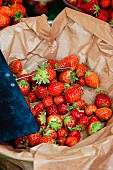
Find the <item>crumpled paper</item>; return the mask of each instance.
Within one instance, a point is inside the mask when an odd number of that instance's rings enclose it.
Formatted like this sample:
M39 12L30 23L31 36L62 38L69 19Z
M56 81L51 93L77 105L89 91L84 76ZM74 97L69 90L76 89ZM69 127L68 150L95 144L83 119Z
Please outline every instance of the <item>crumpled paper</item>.
M34 69L43 62L50 58L54 58L59 60L71 54L76 54L79 58L79 62L86 62L89 68L97 73L98 73L100 81L100 88L106 89L113 102L113 34L113 30L109 24L105 22L91 16L74 10L66 7L53 21L52 25L49 25L47 21L47 16L44 14L38 17L24 18L19 24L8 27L0 31L0 47L8 64L13 60L17 58L21 60L24 68L30 71ZM30 151L24 150L14 149L13 146L4 143L0 145L0 166L11 169L12 164L15 165L13 169L17 170L17 167L23 170L54 170L69 170L69 169L73 170L77 169L78 170L112 170L113 148L113 117L108 122L106 127L99 131L97 133L82 140L79 143L72 147L62 146L58 146L50 144L41 144L30 149ZM95 90L89 89L91 88L86 88L84 93L83 98L89 103L94 100L95 95Z

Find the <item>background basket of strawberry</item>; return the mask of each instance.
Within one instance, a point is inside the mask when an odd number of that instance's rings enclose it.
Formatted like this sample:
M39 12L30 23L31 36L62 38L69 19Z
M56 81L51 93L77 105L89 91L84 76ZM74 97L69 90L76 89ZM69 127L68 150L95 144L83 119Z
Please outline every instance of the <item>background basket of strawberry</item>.
M85 13L93 16L94 17L95 17L108 23L112 26L113 24L113 0L63 0L64 3L68 6L74 9Z

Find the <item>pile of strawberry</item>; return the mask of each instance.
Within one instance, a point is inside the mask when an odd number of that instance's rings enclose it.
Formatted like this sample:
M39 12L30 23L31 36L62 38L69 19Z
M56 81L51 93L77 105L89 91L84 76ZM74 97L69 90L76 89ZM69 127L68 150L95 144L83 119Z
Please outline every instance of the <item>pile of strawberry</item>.
M78 143L82 138L82 133L86 130L87 136L91 135L95 133L101 129L106 126L107 121L112 117L112 111L111 106L112 102L110 98L105 90L99 89L99 79L98 74L88 69L87 65L83 63L79 63L79 58L75 55L67 56L61 60L48 59L47 62L43 63L41 66L37 66L37 69L30 72L24 69L23 69L21 61L17 60L13 60L9 65L9 67L15 78L22 93L23 94L28 105L39 126L39 130L37 133L22 137L14 139L14 145L17 147L24 147L22 148L31 147L43 143L55 144L59 146L66 146L71 147ZM92 103L87 103L83 98L83 94L86 87L90 88L95 89L95 101Z
M72 7L78 8L80 10L85 13L93 16L99 19L109 23L112 27L113 25L113 0L67 0L65 1L69 4L73 6Z

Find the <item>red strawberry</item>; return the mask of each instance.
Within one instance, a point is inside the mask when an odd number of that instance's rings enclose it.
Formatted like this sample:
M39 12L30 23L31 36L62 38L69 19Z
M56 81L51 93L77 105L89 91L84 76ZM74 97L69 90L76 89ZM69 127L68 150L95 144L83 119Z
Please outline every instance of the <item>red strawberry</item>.
M38 115L39 113L44 111L44 104L42 102L38 102L34 107L35 110Z
M15 138L14 141L14 145L19 148L27 148L28 146L28 141L27 136L25 136L23 137Z
M47 126L57 131L58 130L61 128L62 128L63 124L63 120L61 116L57 114L52 114L48 116L47 119Z
M65 141L66 137L58 137L57 140L58 145L61 146L65 146Z
M53 138L55 140L57 137L57 132L53 129L49 128L45 128L47 129L44 129L43 134L43 136L49 136Z
M21 61L17 60L13 60L9 65L9 67L12 73L15 74L16 74L22 70L22 65Z
M64 127L67 129L72 128L76 126L76 118L70 115L68 115L64 117Z
M95 104L89 104L85 107L85 111L84 109L86 115L89 116L90 116L96 112L97 108Z
M108 120L112 117L112 110L110 108L104 107L102 108L97 109L95 113L96 115L101 121Z
M80 8L83 12L91 15L97 15L100 9L99 5L94 3L95 2L90 2L92 1L86 3L81 5Z
M75 82L76 78L75 80L75 72L70 70L66 70L66 71L61 72L58 77L58 80L63 83L69 83L67 84L74 82Z
M89 124L89 120L87 116L83 115L84 116L80 117L80 120L79 118L77 124L81 126L83 128L87 128Z
M97 94L95 100L95 104L98 108L105 107L110 107L112 103L110 97L106 94L102 93L98 93L100 94Z
M50 65L53 69L57 61L54 59L48 59L47 62L49 65L49 67Z
M58 110L56 106L54 105L52 105L46 108L46 112L47 116L51 115L52 114L58 114Z
M43 103L45 107L49 107L49 106L53 105L53 101L52 96L47 96L42 100L42 104Z
M42 112L38 113L35 117L36 121L40 127L41 124L41 126L44 125L46 125L46 112Z
M26 96L25 98L26 102L30 108L30 102L28 98Z
M63 115L67 114L68 112L68 105L66 103L62 103L58 105L57 104L58 114Z
M47 95L47 88L43 86L36 86L34 90L38 98L41 99L45 98Z
M23 95L26 96L29 94L30 90L30 85L27 81L23 80L20 80L18 83L18 85Z
M69 131L68 136L73 136L77 138L78 140L79 141L81 137L81 135L79 131L75 130L73 130L73 127L71 131Z
M55 95L54 99L53 99L55 104L58 105L65 102L65 100L64 96L60 95L56 96Z
M22 4L16 3L14 4L12 4L10 8L13 9L14 14L15 14L19 11L21 11L22 15L22 17L25 17L26 15L26 9Z
M30 107L31 112L35 118L36 114L37 116L36 109L35 111L34 107Z
M80 6L83 4L84 0L78 0L76 7L76 8L80 9Z
M77 3L77 0L66 0L66 2L75 7L76 7Z
M111 3L111 1L109 0L101 0L100 3L100 7L104 9L108 9L110 7Z
M78 64L76 68L76 76L79 77L83 77L85 74L87 70L87 67L83 64Z
M37 96L36 96L35 92L32 91L28 93L30 94L27 95L28 100L29 98L30 103L32 103L36 101L37 100Z
M31 71L29 75L30 75L29 78L30 82L36 82L38 80L34 80L34 74L37 73L37 70L32 70L34 71Z
M92 116L91 116L89 120L89 124L91 124L93 122L99 121L98 117L94 115Z
M40 7L38 3L36 3L35 6L35 10L38 15L44 14L48 12L48 6L46 5L43 9L41 8Z
M15 2L21 4L23 3L23 0L10 0L10 4L14 4Z
M78 138L73 136L68 136L65 140L65 145L69 147L71 147L77 144L78 142Z
M39 133L41 132L36 132L38 133L31 134L27 136L28 140L28 143L30 147L31 147L35 146L39 144L40 138L43 136Z
M99 85L99 79L98 75L94 72L87 72L85 75L85 81L86 85L92 88L97 88Z
M79 100L73 104L73 108L79 109L80 110L84 110L86 106L86 104L85 100L81 99Z
M85 86L85 78L83 77L79 77L78 82L79 85L84 86Z
M60 82L54 82L49 84L47 89L50 95L55 96L60 95L65 88L64 84Z
M104 127L104 125L99 121L95 121L97 122L93 122L88 126L87 131L89 136L90 135L94 134L98 131Z
M14 16L14 12L13 11L10 7L6 6L1 6L0 9L0 13L4 13L8 15L10 17Z
M0 6L2 6L3 0L0 0Z
M69 104L74 104L72 103L79 101L81 99L82 93L82 87L78 84L77 83L74 87L70 87L70 88L66 90L65 94L65 98L66 102L71 103Z
M75 111L75 109L71 111L70 115L76 118L77 120L81 118L79 117L82 117L84 115L84 111L80 111L76 109Z
M61 68L70 67L71 70L73 70L77 67L79 60L79 58L75 55L69 55L71 56L67 56L63 58L63 59L58 61L55 65L56 68Z
M27 71L28 70L22 69L21 71L16 74L17 80L27 80L25 81L29 82L29 75Z
M113 0L111 0L111 8L113 8Z
M108 15L109 17L108 11L104 9L100 9L99 13L97 17L97 18L106 22L108 21Z
M58 138L61 137L66 137L68 133L68 130L64 128L62 128L57 131Z
M40 144L43 143L54 144L54 139L52 137L48 136L42 136L44 137L40 138L39 142Z
M44 69L47 71L47 72L49 76L48 80L51 81L56 78L56 71L52 68L48 67Z

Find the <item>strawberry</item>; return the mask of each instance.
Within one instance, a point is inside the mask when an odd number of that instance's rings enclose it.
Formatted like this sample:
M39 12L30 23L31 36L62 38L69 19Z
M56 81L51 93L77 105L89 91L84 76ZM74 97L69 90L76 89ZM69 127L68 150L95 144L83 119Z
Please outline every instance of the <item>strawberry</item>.
M77 120L81 118L84 114L84 111L80 111L76 109L75 109L71 111L70 115L74 117L76 118L74 119L78 119Z
M74 86L69 88L69 89L66 90L65 94L65 98L66 102L71 103L69 104L73 104L75 102L79 101L81 99L82 93L82 87L78 84L74 85Z
M54 99L53 99L55 104L58 105L65 102L65 100L64 96L60 95L56 96L55 95Z
M49 128L45 128L47 129L44 129L43 134L43 136L49 136L53 138L55 140L57 137L57 132L53 129Z
M30 107L30 102L28 98L26 97L25 96L25 100L29 107Z
M68 105L66 103L62 103L58 105L57 104L58 114L63 115L67 114L68 112Z
M89 124L89 120L87 116L83 115L84 116L80 117L80 120L79 118L77 124L83 129L87 128Z
M54 144L54 139L52 137L48 136L44 136L40 138L39 142L40 144L43 143Z
M36 101L37 99L37 97L35 93L36 92L30 91L28 95L27 96L28 100L29 98L30 103L32 103Z
M78 130L74 130L73 127L70 132L69 130L68 136L73 136L77 138L78 140L79 141L81 137L81 135L79 131Z
M71 147L77 144L78 142L78 138L73 136L68 136L65 140L65 145L69 147Z
M109 17L108 11L104 9L100 9L98 16L95 18L97 18L106 22L108 21L108 15Z
M47 71L47 72L49 76L48 80L51 81L56 78L56 71L52 68L48 67L44 69Z
M92 115L89 120L89 124L91 124L93 122L99 121L98 117L94 115Z
M23 0L10 0L10 4L14 4L17 3L22 4L23 2Z
M86 106L86 104L85 100L81 99L77 101L78 102L73 103L73 108L79 109L80 110L84 110Z
M56 106L54 105L50 105L52 106L48 106L46 109L46 115L48 116L52 114L58 114L58 110Z
M31 134L27 136L28 139L28 143L30 147L31 147L35 146L39 144L40 139L42 136L40 132L36 132L38 133Z
M48 63L50 67L51 66L53 69L56 63L58 61L54 59L48 59L47 61L47 65Z
M26 15L26 9L22 4L16 3L14 4L12 4L10 8L13 10L14 14L15 15L19 10L22 14L22 17L25 17Z
M80 9L80 6L83 4L84 0L78 0L77 3L76 8Z
M63 120L61 116L57 114L52 114L48 116L47 119L47 127L49 127L57 131L58 130L61 128L62 128L63 124Z
M30 72L29 75L30 75L29 78L30 82L34 82L34 83L38 80L34 80L34 74L37 73L37 70L34 70Z
M97 15L100 9L99 5L94 3L95 2L90 2L92 1L86 3L81 5L80 8L83 12L91 15Z
M39 113L44 111L44 104L41 102L37 102L39 103L35 104L34 108L37 114L39 114Z
M77 0L66 0L66 2L75 7L76 7L77 3Z
M83 64L78 64L76 68L76 76L79 77L83 77L85 74L87 70L87 67Z
M56 65L55 63L55 68L61 68L70 67L71 70L73 70L77 67L79 60L79 58L75 55L72 55L64 57L62 60L57 61Z
M16 74L17 79L15 80L27 80L25 81L30 82L29 79L29 75L27 71L28 70L23 69Z
M97 88L99 85L99 79L98 75L94 72L87 72L85 75L85 81L86 85L92 88Z
M3 0L0 0L0 6L2 6Z
M43 0L41 3L41 0L38 4L41 9L42 9L47 6L47 2L43 2Z
M47 88L43 86L36 86L34 90L34 92L35 92L37 97L40 99L42 99L46 97L47 95Z
M40 15L44 14L48 12L48 6L47 5L43 8L44 9L40 8L39 3L36 3L35 6L35 12L39 15Z
M109 8L111 4L111 0L101 0L100 3L100 7L104 9L108 9Z
M76 126L76 118L70 115L68 115L64 117L64 127L67 129L72 128Z
M12 73L15 74L19 73L22 69L22 63L18 60L13 60L9 65L9 67Z
M97 108L95 104L88 104L85 108L84 112L85 110L85 115L90 116L96 112Z
M102 108L97 109L95 113L98 118L102 121L109 120L112 116L112 110L110 108L104 107Z
M58 145L61 146L65 146L65 141L66 137L58 137L57 140Z
M38 123L39 127L41 124L41 126L44 125L46 125L46 112L41 112L37 114L35 118L37 123Z
M85 78L83 77L79 77L78 80L78 84L82 86L85 86Z
M0 13L4 13L8 15L10 17L14 16L14 12L13 11L10 7L6 6L1 6L0 9Z
M89 125L87 129L88 135L90 135L94 134L98 131L104 127L104 126L100 121L96 121L94 122L93 122Z
M57 131L58 138L61 137L66 137L68 133L68 130L62 127L62 128Z
M64 84L60 82L54 82L49 84L47 89L50 95L55 96L60 95L65 88Z
M37 115L36 110L35 111L34 107L30 107L30 110L34 117Z
M15 138L14 141L14 145L19 148L27 148L28 146L28 141L27 136L22 136L24 137Z
M98 93L100 94L97 94L95 100L95 104L98 108L105 107L110 107L112 103L110 97L106 94L102 93Z
M44 108L45 106L46 108L52 105L53 105L53 101L52 96L46 96L42 101L42 103L44 104Z
M20 80L18 83L18 85L23 95L26 96L29 94L30 90L30 85L27 81L23 80Z
M113 0L111 0L111 8L113 8Z

